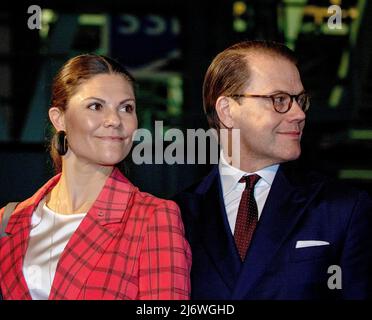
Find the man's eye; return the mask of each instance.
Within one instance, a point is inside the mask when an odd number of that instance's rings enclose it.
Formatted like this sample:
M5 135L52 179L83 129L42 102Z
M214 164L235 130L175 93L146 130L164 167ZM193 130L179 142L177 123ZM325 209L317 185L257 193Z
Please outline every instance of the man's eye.
M278 104L282 104L287 102L287 96L283 95L277 95L279 96L275 96L274 99L275 103Z
M306 104L308 102L309 98L306 94L304 94L298 97L298 102L301 104Z
M102 107L103 106L99 103L93 103L89 105L88 108L92 110L100 110Z

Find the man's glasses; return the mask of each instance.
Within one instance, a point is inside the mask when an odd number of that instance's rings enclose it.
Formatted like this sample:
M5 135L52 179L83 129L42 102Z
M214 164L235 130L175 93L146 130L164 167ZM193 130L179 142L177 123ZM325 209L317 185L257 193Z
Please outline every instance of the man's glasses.
M231 95L230 97L235 98L240 98L244 97L248 98L252 97L253 98L268 98L272 100L273 106L276 112L280 113L284 113L288 112L291 108L294 100L296 101L304 113L309 110L310 104L310 97L305 91L297 95L291 95L285 92L276 93L276 94L268 95L242 94Z

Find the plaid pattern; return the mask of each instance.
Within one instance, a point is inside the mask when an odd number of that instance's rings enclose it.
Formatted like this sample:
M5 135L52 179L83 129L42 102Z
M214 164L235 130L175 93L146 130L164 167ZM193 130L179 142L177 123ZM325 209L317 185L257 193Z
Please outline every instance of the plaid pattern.
M191 250L184 236L184 230L178 206L173 202L157 198L149 194L141 192L134 186L115 168L95 202L68 243L59 260L49 299L189 299L190 285ZM39 202L58 182L60 175L56 175L30 198L19 204L9 221L6 232L10 235L0 239L0 284L4 299L31 299L22 270L23 259L25 255L29 238L31 217ZM0 218L5 210L0 209Z

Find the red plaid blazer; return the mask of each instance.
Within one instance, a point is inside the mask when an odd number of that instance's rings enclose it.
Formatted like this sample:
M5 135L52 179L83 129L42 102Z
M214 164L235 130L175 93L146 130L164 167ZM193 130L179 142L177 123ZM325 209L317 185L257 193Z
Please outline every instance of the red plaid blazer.
M191 250L184 236L184 230L178 206L173 202L157 198L149 194L141 192L134 186L115 167L95 202L68 243L59 260L49 299L189 299L190 285ZM9 220L6 231L9 235L0 239L0 284L4 299L31 299L22 270L23 259L26 252L29 238L31 217L38 204L57 183L61 175L57 175L50 180L30 198L20 203ZM5 209L0 209L1 218Z

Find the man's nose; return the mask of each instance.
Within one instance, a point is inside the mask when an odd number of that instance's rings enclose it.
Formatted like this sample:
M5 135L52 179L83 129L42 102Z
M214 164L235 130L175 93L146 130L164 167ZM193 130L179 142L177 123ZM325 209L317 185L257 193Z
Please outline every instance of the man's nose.
M293 99L292 105L291 108L288 113L291 117L292 120L301 121L305 120L306 116L306 115L301 106L296 100L297 99Z

